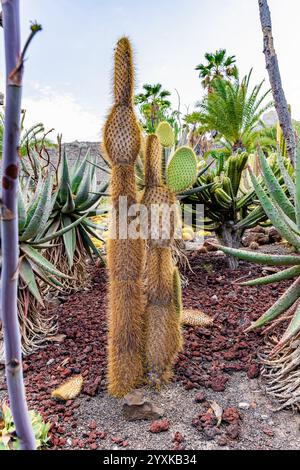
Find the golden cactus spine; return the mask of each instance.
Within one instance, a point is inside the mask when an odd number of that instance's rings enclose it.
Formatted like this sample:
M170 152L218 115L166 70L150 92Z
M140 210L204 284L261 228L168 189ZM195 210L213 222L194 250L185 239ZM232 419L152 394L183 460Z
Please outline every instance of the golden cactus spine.
M145 335L145 369L149 383L157 387L168 381L172 374L172 367L178 353L182 346L181 323L181 304L178 292L178 282L177 273L172 260L171 246L175 225L175 216L172 210L176 204L175 195L162 183L161 174L161 146L156 135L150 135L147 140L146 148L145 177L145 189L141 201L150 211L154 206L158 213L155 227L153 227L153 218L149 224L152 215L147 214L149 230L146 260L146 282ZM166 223L168 218L170 224Z
M114 86L114 95L115 101L104 128L104 148L112 167L110 191L112 200L114 217L108 242L107 254L109 275L109 309L108 324L109 328L108 341L108 389L111 394L118 397L124 396L142 382L143 376L143 312L144 308L142 279L144 264L144 243L141 238L131 239L124 234L124 227L128 227L131 221L127 211L124 221L124 214L120 219L120 197L126 198L128 208L137 202L137 194L134 167L141 145L140 129L134 112L133 101L133 93L134 71L131 45L127 38L123 38L118 41L115 51Z

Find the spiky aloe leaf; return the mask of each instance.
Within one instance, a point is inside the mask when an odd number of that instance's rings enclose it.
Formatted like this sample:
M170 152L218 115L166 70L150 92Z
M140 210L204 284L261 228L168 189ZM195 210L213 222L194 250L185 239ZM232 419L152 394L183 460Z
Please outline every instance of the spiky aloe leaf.
M69 190L68 187L71 187L70 173L69 168L66 152L64 148L63 155L63 159L62 170L60 179L59 192L58 197L61 203L65 203L67 199Z
M92 228L84 221L81 228L87 232L95 238L103 242L104 242L104 239Z
M291 339L297 335L297 334L300 330L300 304L296 309L296 311L290 323L289 324L287 329L283 335L279 342L276 346L271 352L271 355L278 351Z
M64 244L66 251L70 268L73 266L74 255L76 246L76 229L74 228L70 228L72 229L67 230L63 235ZM65 215L61 217L61 221L64 228L69 228L71 224L72 226L72 222L71 218Z
M106 228L106 226L104 226L94 223L90 220L87 218L84 223L86 225L97 230L105 230Z
M72 279L71 277L63 273L57 269L33 247L27 244L22 244L21 248L23 253L25 253L28 258L33 261L36 265L40 267L47 272L48 272L54 276L55 276L67 279Z
M78 156L77 156L75 161L70 170L70 177L72 181L76 173L81 164L81 161L82 147L79 148Z
M291 196L292 196L294 200L295 202L295 185L293 180L292 179L285 166L283 157L279 151L277 153L277 160L279 168L284 180L284 182Z
M280 214L276 207L269 198L264 191L262 187L257 180L251 169L249 169L252 182L258 197L267 215L273 224L282 236L284 238L288 241L295 247L300 251L300 238L291 232L291 231L285 222L280 215Z
M206 172L211 166L214 162L213 159L211 162L206 165L201 169L200 169L198 173L197 178L201 177L202 175L206 173Z
M68 226L56 231L51 231L51 233L42 238L35 242L31 242L31 246L35 246L35 244L39 245L57 238L64 235L68 230L70 230L78 225L85 219L87 215L83 213L83 215L69 225Z
M90 209L94 206L100 201L101 197L109 186L109 182L104 182L101 186L98 193L91 196L89 195L88 199L80 205L76 204L76 208L79 212L86 211Z
M87 162L100 170L110 175L111 173L111 171L109 166L107 163L107 167L97 164L94 162L89 161L91 160L87 160ZM143 174L143 169L142 171L141 169L142 173L140 174ZM139 169L138 171L140 171L140 168Z
M81 183L84 177L87 167L87 157L88 159L90 153L90 149L89 148L84 158L74 175L72 179L72 184L71 186L73 194L76 194Z
M19 229L19 233L21 233L25 226L26 222L26 208L24 199L23 194L23 192L19 186L18 199L18 219Z
M252 330L263 326L273 320L286 310L293 305L296 300L300 297L300 281L298 278L290 287L262 316L248 327L245 331L247 332Z
M49 173L46 179L43 191L38 203L35 211L32 216L31 220L26 224L24 231L20 237L20 241L26 241L36 236L39 230L42 232L51 212L51 203L52 181L52 177L50 173Z
M68 184L68 192L66 201L64 205L61 210L61 212L65 214L69 214L73 212L75 209L75 204L70 186Z
M264 285L276 282L280 282L280 281L293 279L295 277L300 275L300 266L295 266L273 274L266 276L254 279L244 282L240 283L240 285L247 286L251 286Z
M34 272L38 277L48 285L57 289L61 291L63 288L63 284L55 277L50 275L31 260L31 265Z
M91 178L91 172L90 167L88 167L84 176L79 186L75 200L76 209L77 208L82 204L88 200L90 194L92 181Z
M82 239L83 242L87 252L91 257L91 251L98 257L102 258L100 252L94 244L91 239L89 235L88 235L83 227L80 227L79 229Z
M280 207L289 218L294 222L296 221L295 214L295 209L288 198L284 192L282 188L269 165L265 156L262 152L259 156L259 160L264 177L264 181L266 185L269 192L270 196Z
M36 209L42 194L42 190L44 182L44 180L40 174L38 180L31 203L27 209L27 211L26 226L30 222Z
M44 307L44 303L39 290L38 286L36 282L34 273L32 269L31 265L26 258L21 258L19 265L19 272L20 276L27 287L38 303Z
M209 188L214 184L212 183L206 185L195 187L189 190L183 192L178 195L184 197L199 193L204 191Z
M237 249L218 245L218 249L229 255L234 256L242 260L259 264L278 266L291 266L300 265L300 256L294 255L274 255L262 253L258 253L246 250L241 249Z

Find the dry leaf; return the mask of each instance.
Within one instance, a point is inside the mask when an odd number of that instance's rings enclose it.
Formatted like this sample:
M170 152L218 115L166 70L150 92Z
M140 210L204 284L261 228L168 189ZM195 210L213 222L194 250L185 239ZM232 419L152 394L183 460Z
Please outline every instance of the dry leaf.
M80 375L76 375L65 382L57 388L51 393L52 398L57 398L64 401L70 400L76 398L80 393L82 388L83 382L83 377Z
M66 335L64 334L58 334L58 335L47 337L46 340L50 342L52 341L53 342L57 342L62 343L66 337Z
M216 402L214 401L209 401L211 408L213 411L218 421L217 424L217 426L221 426L220 425L222 421L222 417L223 411L222 407Z
M68 357L62 361L59 367L63 367L69 362L70 358Z

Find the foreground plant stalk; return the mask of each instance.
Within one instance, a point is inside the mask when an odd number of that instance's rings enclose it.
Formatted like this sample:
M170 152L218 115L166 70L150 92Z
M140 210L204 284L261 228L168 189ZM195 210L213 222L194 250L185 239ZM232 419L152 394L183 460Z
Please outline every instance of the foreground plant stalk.
M20 133L21 100L22 88L23 62L25 53L30 42L37 31L42 28L37 25L32 25L31 33L22 53L20 51L19 0L2 0L6 69L6 98L4 144L2 167L1 236L2 249L1 300L2 321L3 325L7 383L9 398L17 435L22 450L36 450L36 443L28 414L22 368L21 347L21 342L17 308L18 270L18 260L19 256L17 195L18 191L18 149Z

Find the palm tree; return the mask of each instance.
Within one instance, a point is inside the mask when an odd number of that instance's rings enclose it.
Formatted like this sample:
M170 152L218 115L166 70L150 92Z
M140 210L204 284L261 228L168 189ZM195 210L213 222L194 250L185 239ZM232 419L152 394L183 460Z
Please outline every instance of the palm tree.
M230 81L232 78L237 79L238 77L238 70L235 64L236 60L234 55L226 57L226 49L221 49L213 53L206 53L204 58L208 61L206 64L201 64L197 65L195 69L200 71L199 76L202 80L202 86L210 92L212 91L211 85L216 78L222 78L227 79Z
M223 79L219 78L214 79L212 92L207 94L198 106L200 110L202 123L209 129L217 132L220 140L228 147L231 152L235 152L240 149L243 150L252 150L254 142L258 143L261 136L260 130L266 126L261 119L266 110L273 106L273 102L263 103L271 90L261 94L261 90L264 80L255 86L251 92L249 92L249 83L251 76L252 68L250 72L242 81L237 80L232 83Z
M166 119L166 112L170 111L171 106L171 102L166 98L172 94L169 91L162 89L162 85L158 83L153 85L148 84L144 84L143 87L144 91L141 93L135 96L135 103L139 108L141 115L144 119L143 125L146 131L150 133L155 132L155 130L160 121Z

